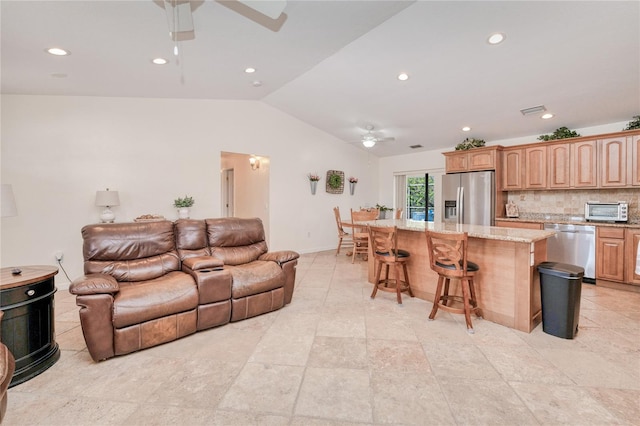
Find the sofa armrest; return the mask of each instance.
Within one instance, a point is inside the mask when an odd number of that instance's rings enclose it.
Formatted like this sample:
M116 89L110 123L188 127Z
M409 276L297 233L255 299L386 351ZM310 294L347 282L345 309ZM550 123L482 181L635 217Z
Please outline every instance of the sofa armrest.
M112 276L105 274L89 274L74 280L69 287L69 293L76 295L109 294L113 294L119 292L119 284Z
M264 261L274 261L280 265L284 265L283 264L299 258L299 253L292 251L286 250L284 251L278 251L265 253L261 255L258 259Z
M223 268L224 262L220 259L209 256L201 256L184 259L182 270L191 275L195 281L198 289L199 299L199 305L202 305L231 299L231 287L232 279L230 271Z
M224 266L224 262L220 259L210 256L198 256L189 258L183 260L183 269L191 270L193 271L205 269L220 268Z

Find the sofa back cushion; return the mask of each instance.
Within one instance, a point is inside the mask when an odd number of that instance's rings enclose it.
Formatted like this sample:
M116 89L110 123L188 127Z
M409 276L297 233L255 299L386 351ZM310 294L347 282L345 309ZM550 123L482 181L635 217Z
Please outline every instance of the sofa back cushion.
M206 224L204 220L186 219L179 219L174 224L176 247L181 260L191 257L210 256L210 251L208 246L207 237Z
M206 224L208 243L211 251L211 255L222 260L228 265L238 265L248 263L255 260L261 255L268 252L263 225L261 219L257 218L246 219L238 218L218 218L214 219L205 219Z
M98 273L103 273L111 275L118 281L142 281L157 278L170 272L180 270L180 261L175 246L173 223L169 221L156 222L101 224L88 225L82 228L84 265L85 274Z

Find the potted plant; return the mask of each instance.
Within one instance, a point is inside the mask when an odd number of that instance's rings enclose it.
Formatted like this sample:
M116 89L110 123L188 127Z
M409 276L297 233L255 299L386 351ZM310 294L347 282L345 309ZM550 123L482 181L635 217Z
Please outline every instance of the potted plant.
M192 197L185 195L185 198L178 198L174 200L174 205L178 210L179 218L184 219L189 219L189 210L193 205L195 201Z
M320 180L320 176L316 173L309 173L307 176L310 183L310 186L312 195L315 195L317 186L317 182Z
M387 212L391 211L394 209L384 205L376 204L376 207L379 211L379 219L386 219L387 215Z
M625 130L629 130L640 129L640 115L639 115L632 117L635 119L628 123L626 128L622 129Z
M481 147L485 146L485 141L481 139L470 138L466 138L462 143L458 144L455 148L455 150L468 150L474 148Z
M537 140L545 141L577 137L581 135L576 132L571 130L564 126L557 129L550 135L540 135Z
M353 177L349 177L350 193L352 195L354 195L355 187L358 181L358 179L359 178L351 176Z

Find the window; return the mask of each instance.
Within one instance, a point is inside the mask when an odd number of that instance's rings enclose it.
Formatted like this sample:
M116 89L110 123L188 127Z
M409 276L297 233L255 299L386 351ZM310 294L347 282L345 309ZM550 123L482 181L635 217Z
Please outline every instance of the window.
M434 221L434 211L435 187L433 177L428 174L417 176L407 176L406 181L406 206L406 219Z

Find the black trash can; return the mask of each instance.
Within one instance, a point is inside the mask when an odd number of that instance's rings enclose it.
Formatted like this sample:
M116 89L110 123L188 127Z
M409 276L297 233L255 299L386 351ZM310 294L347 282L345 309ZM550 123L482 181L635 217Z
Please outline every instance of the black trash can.
M566 339L572 339L577 335L580 306L582 279L584 275L584 269L578 266L554 262L541 262L537 268L540 274L542 313L543 332Z

